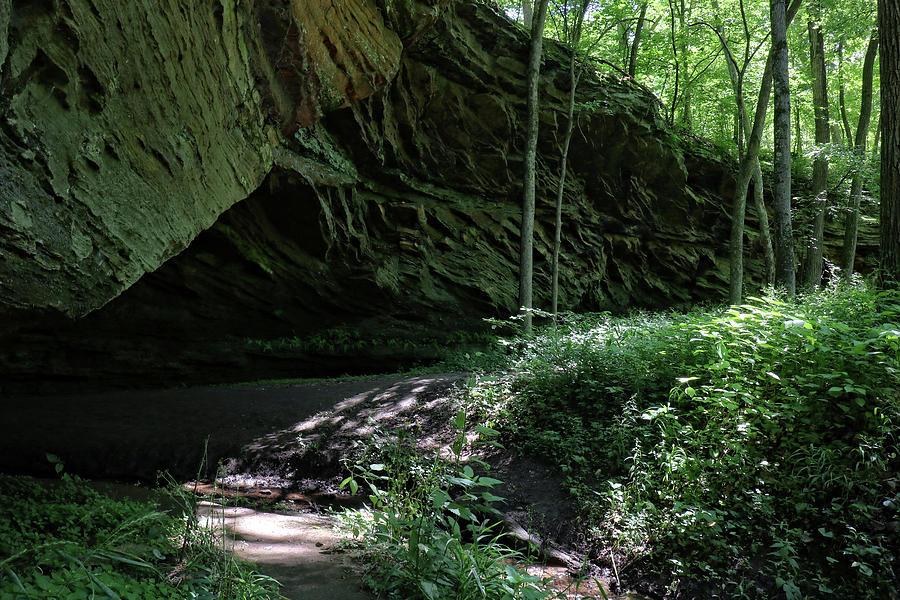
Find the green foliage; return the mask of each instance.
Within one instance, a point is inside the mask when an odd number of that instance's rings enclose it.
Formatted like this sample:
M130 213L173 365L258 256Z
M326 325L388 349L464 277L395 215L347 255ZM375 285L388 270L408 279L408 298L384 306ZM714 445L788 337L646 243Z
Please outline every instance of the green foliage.
M544 600L555 596L542 588L540 578L528 575L510 564L519 554L503 545L498 522L489 520L496 512L493 503L502 500L491 491L500 481L476 474L471 464L463 463L462 453L466 443L465 414L461 412L453 420L460 432L452 446L452 457L448 463L437 455L423 456L405 433L389 438L378 432L350 470L353 474L341 484L355 493L361 489L369 492L372 513L345 512L343 518L355 535L364 537L364 557L368 564L367 581L380 597L410 600ZM487 427L477 426L475 431L490 443L497 434ZM471 457L468 462L486 468L485 464Z
M193 512L172 516L160 511L155 504L125 499L114 499L99 493L77 478L65 475L57 485L40 484L30 479L0 475L0 600L32 598L139 600L220 598L249 600L276 597L274 581L258 574L224 554L213 533L197 526ZM62 464L51 454L48 458L62 471Z
M900 293L872 292L862 288L846 288L813 295L789 303L770 297L753 299L745 306L702 312L612 319L604 315L574 318L533 338L517 342L512 374L479 384L472 392L476 399L499 387L502 405L491 410L510 443L521 451L556 457L604 555L620 564L632 564L678 588L690 585L721 597L829 597L884 598L898 590L897 558L900 554L900 479L898 375L900 363Z
M467 360L466 356L486 356L486 349L494 346L496 338L487 332L463 330L453 331L441 336L417 331L386 331L378 333L367 332L351 326L343 325L323 330L304 337L269 339L244 339L247 348L254 351L288 354L295 353L334 356L368 354L377 356L394 354L413 355L436 361L444 361L451 367L463 360ZM488 357L484 360L494 360Z

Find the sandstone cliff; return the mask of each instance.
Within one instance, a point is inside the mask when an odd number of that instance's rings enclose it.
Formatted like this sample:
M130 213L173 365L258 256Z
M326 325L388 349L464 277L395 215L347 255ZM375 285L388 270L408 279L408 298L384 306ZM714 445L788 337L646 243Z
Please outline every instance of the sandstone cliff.
M211 379L321 371L328 348L307 345L272 353L246 339L303 338L327 328L351 324L355 337L379 331L392 338L434 336L486 316L507 316L515 310L526 34L486 4L464 0L372 0L238 1L0 0L0 317L0 362L10 381L55 380ZM665 306L721 296L726 280L727 203L734 167L700 142L681 138L663 125L652 97L630 82L596 76L584 81L579 100L591 103L581 114L570 154L562 249L561 304L566 309L589 310ZM535 287L538 306L547 303L553 197L567 90L565 55L549 44L543 70Z

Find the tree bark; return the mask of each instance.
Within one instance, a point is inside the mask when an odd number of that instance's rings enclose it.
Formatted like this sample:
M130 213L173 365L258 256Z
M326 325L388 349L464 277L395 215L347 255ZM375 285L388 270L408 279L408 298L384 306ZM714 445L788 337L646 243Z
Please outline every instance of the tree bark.
M749 182L754 175L754 168L759 169L758 157L769 99L771 95L773 82L773 69L775 50L774 45L769 52L760 87L753 125L747 143L747 150L742 159L735 187L735 195L732 207L732 224L729 244L730 278L729 301L733 304L739 304L742 297L743 275L743 242L746 202ZM802 0L793 0L787 12L786 22L790 23L800 6Z
M533 306L533 242L535 207L535 184L536 158L538 135L538 111L539 107L538 90L544 24L546 19L548 0L539 0L538 11L531 30L531 39L529 61L526 74L527 97L526 102L526 144L524 156L523 199L520 252L519 306L524 312L524 325L526 333L530 333L532 326L532 316L530 310Z
M533 0L522 0L521 4L522 8L523 22L526 29L530 31L532 30L533 22Z
M758 157L768 104L772 88L773 52L770 52L763 75L752 129L750 133L746 151L742 159L735 189L735 195L732 207L732 224L729 244L730 274L729 300L731 304L739 304L742 298L743 280L743 239L745 227L746 201L750 179L759 164Z
M682 61L682 92L681 96L683 107L681 118L681 122L684 128L689 130L692 125L692 88L689 69L689 57L687 23L690 17L690 7L686 5L686 0L678 0L679 44L678 56L677 60ZM674 119L674 107L673 109L673 121Z
M770 285L774 282L775 270L775 260L767 209L765 205L764 196L763 176L759 160L757 155L752 175L752 179L754 194L754 208L757 214L759 220L760 236L760 241L763 248L763 257L765 269L765 284Z
M897 34L900 29L900 0L879 0L878 5L881 63L880 61L881 113L881 206L880 210L881 278L882 285L896 286L900 279L900 38Z
M669 125L674 125L677 104L679 100L680 72L680 60L676 38L675 28L676 18L675 0L668 0L670 21L670 36L671 46L674 62L674 89L668 119Z
M628 75L633 78L635 77L636 69L636 59L639 48L643 27L649 2L644 2L641 6L641 11L636 28L629 55L628 70Z
M788 61L789 57L786 33L787 27L785 0L771 0L772 44L774 53L773 70L774 94L774 190L775 234L773 238L776 260L775 285L785 291L790 298L796 294L795 263L792 233L791 215L790 92Z
M724 51L729 75L737 106L735 143L737 144L739 158L743 160L744 140L749 147L751 143L752 128L743 95L743 71L739 71L733 54L726 41L723 22L718 14L719 8L717 0L713 0L712 5L716 15L715 23L719 39ZM774 255L767 211L765 205L762 172L758 157L758 143L757 152L752 157L751 173L754 195L754 208L758 215L760 227L760 241L762 245L765 268L765 284L771 284L774 279ZM737 247L731 249L735 253L740 253L741 257L738 261L742 277L743 233ZM731 291L737 293L737 298L730 298L733 303L739 303L742 292L742 283L740 289ZM744 65L749 64L749 47L745 50ZM768 68L764 75L771 83L771 68ZM745 211L747 189L743 190ZM736 233L733 229L732 242Z
M877 30L871 34L864 61L862 79L861 102L860 114L854 141L855 160L857 164L851 185L851 206L845 224L844 239L840 267L844 281L849 283L853 271L857 244L859 211L866 157L867 139L872 110L874 64L878 49L878 34Z
M845 89L843 73L843 41L837 46L838 64L839 88L839 107L844 134L849 144L853 139L851 136L851 129L846 109L845 94Z
M561 241L562 217L562 208L567 170L567 157L574 127L574 112L577 87L580 73L576 73L577 52L581 36L582 23L589 4L591 0L581 0L572 35L571 61L569 66L570 90L567 117L567 124L561 153L560 172L557 190L555 213L555 230L551 270L552 279L551 288L551 312L555 318L558 312L559 280L559 261Z
M814 207L812 232L806 244L802 283L803 288L817 288L821 283L823 268L823 253L824 219L827 197L828 159L823 147L830 142L829 116L824 51L824 39L819 24L811 19L808 23L810 47L810 61L813 84L813 104L814 108L816 155L814 159L812 189Z

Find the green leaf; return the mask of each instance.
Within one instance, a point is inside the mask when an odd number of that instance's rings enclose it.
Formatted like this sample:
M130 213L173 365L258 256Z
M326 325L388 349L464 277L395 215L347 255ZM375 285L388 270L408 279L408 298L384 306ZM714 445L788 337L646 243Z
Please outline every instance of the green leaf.
M91 580L110 598L114 600L122 600L120 596L110 588L89 570L86 571Z
M464 409L460 409L455 417L454 422L455 427L459 430L463 430L465 426L466 417Z
M18 588L20 590L25 594L26 590L21 582L19 578L13 570L9 567L5 567L4 570L10 577Z
M475 428L478 433L487 437L495 437L500 435L500 432L490 428L481 425L477 425Z
M487 487L492 487L499 484L504 483L500 480L489 477L483 477L478 478L478 484Z
M121 554L108 551L98 551L97 555L111 560L144 568L154 569L153 565L142 560L136 557L131 557Z
M431 493L432 506L435 510L439 509L447 502L451 500L451 498L448 493L440 489L436 489Z

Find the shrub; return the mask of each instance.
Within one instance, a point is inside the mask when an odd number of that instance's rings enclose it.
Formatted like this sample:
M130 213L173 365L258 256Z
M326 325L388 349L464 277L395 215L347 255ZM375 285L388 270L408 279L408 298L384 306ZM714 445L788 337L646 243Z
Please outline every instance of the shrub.
M220 598L224 600L261 599L276 596L274 580L260 575L222 550L214 533L196 526L194 510L173 516L160 511L155 504L105 496L78 478L67 475L56 485L41 484L29 479L0 475L0 600L32 598L139 600ZM59 472L63 466L52 455Z
M476 474L471 464L463 464L461 457L465 442L465 415L461 412L453 419L459 430L449 462L435 453L424 457L404 433L394 438L378 433L350 470L353 474L342 483L356 493L360 488L368 491L372 509L370 518L357 512L346 512L343 518L355 535L363 537L364 558L368 565L367 582L382 597L409 600L545 600L556 595L542 588L540 578L528 575L509 563L520 555L503 544L498 521L489 518L497 512L492 504L502 499L490 492L499 480ZM477 432L489 439L496 434L491 430L480 425ZM487 467L475 458L469 460L478 466Z
M676 589L690 586L696 596L759 597L826 597L883 598L898 591L896 556L900 556L898 452L900 341L900 295L896 292L875 292L856 286L813 294L788 303L772 297L752 299L744 306L684 314L642 315L617 320L606 315L571 318L564 324L512 344L517 350L502 385L509 390L500 409L494 409L509 444L521 450L558 458L604 556L620 564L633 564ZM472 393L485 395L488 382Z

